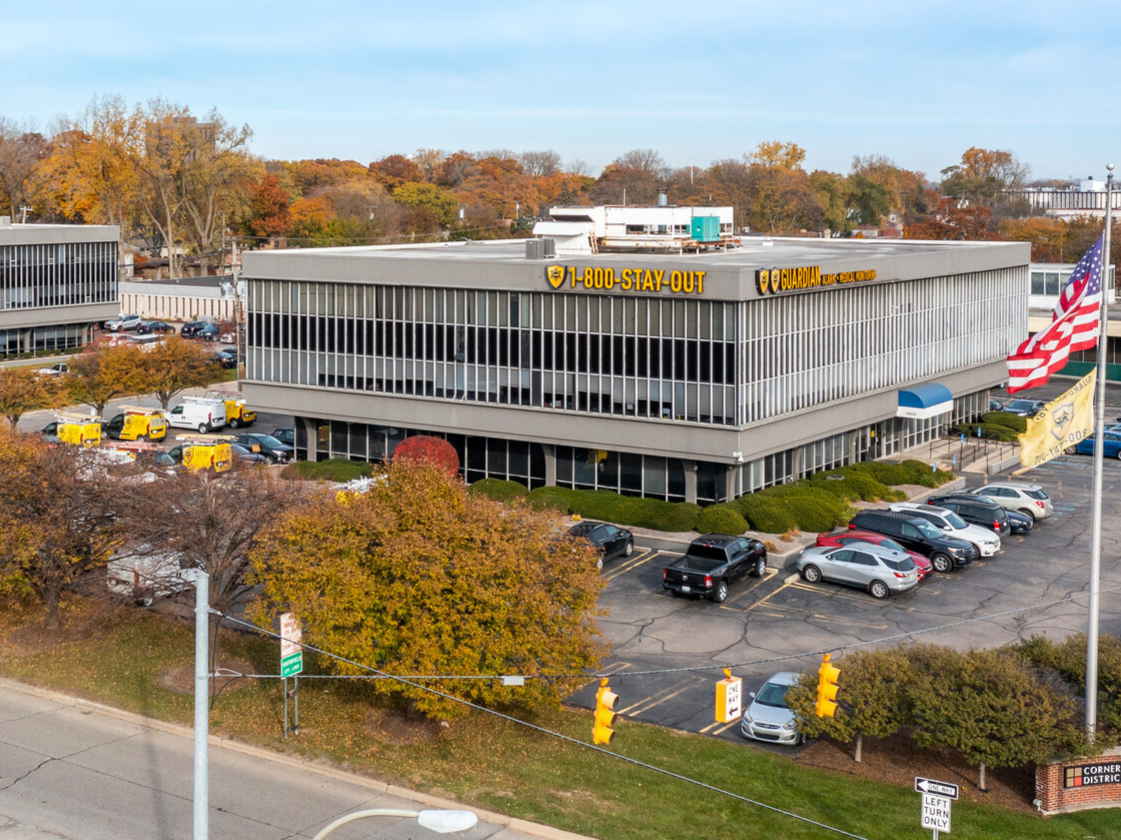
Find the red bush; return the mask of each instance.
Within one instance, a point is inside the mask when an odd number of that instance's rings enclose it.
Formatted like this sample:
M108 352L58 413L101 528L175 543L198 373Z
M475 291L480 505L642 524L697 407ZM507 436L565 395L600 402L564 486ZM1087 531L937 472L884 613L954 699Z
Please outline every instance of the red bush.
M444 439L427 435L415 435L407 438L395 448L393 462L407 462L428 464L454 475L458 473L460 465L458 455L454 447Z

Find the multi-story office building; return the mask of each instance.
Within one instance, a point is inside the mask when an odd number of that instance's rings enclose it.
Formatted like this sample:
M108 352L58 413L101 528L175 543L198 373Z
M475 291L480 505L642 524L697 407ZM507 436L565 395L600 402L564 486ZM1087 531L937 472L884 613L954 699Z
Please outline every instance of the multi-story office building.
M115 226L85 226L30 224L11 224L9 217L0 217L0 356L79 347L90 341L94 325L118 315L118 255L119 229Z
M630 232L643 239L640 253L615 237L606 253L590 219L580 222L566 207L568 223L589 228L585 241L560 231L569 247L553 258L551 242L496 241L401 247L355 247L245 253L248 303L247 397L260 409L296 415L298 457L384 459L407 434L444 435L458 448L469 482L486 476L711 503L852 461L885 456L933 438L944 425L986 411L989 389L1006 379L1004 359L1027 335L1028 244L731 238L715 220L707 234L648 225ZM660 252L652 237L666 237Z

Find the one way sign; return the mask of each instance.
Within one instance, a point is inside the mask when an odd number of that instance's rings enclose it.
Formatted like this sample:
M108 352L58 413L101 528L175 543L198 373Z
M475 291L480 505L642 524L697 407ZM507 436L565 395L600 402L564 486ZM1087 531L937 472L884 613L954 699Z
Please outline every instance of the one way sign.
M915 791L927 794L932 794L954 800L959 799L959 787L954 784L919 777L915 777Z

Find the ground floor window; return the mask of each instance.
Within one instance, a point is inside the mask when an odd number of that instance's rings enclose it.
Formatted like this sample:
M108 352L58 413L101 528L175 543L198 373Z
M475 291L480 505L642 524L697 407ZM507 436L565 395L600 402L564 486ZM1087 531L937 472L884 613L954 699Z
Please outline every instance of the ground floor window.
M66 325L20 329L0 330L0 356L14 355L24 353L39 353L80 348L91 341L93 324L72 324Z
M681 459L609 451L576 447L558 446L556 450L556 482L558 486L589 490L607 490L630 496L664 499L673 502L686 501L685 465ZM714 498L701 499L698 492L698 501L704 503L718 500ZM710 496L715 496L715 492L710 490Z

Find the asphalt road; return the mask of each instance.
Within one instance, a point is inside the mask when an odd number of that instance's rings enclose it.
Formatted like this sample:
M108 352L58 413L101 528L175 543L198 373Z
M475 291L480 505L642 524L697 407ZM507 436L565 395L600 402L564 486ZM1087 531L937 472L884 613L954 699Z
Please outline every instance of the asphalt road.
M33 696L0 685L0 837L10 840L185 840L192 837L193 802L193 744L190 738L155 730L127 720ZM296 766L212 746L210 752L210 837L214 840L281 840L285 838L310 838L332 820L357 810L387 808L417 811L431 806L359 781L325 775L308 766ZM412 819L379 817L360 820L331 833L337 840L398 840L430 834ZM481 822L472 830L455 836L473 840L520 840L533 836L493 822Z
M1057 515L1039 523L1030 535L1005 537L1001 554L944 576L936 574L908 593L877 601L860 591L827 584L810 585L794 576L795 554L768 570L766 578L738 581L724 605L672 597L662 586L662 567L681 553L683 545L642 540L631 559L610 561L603 572L609 581L600 602L610 613L601 623L613 650L607 669L623 715L670 727L739 740L738 724L715 724L715 687L725 665L744 680L744 692L756 690L774 671L816 671L823 651L834 651L834 661L844 670L844 651L855 646L888 646L908 640L960 648L999 646L1036 633L1059 637L1086 631L1087 599L1067 597L1087 594L1092 458L1070 455L1031 472L1030 479L1042 484L1053 498ZM1108 461L1105 474L1101 623L1102 633L1121 634L1121 591L1105 591L1121 587L1121 497L1121 462ZM592 708L596 682L590 682L571 701ZM969 486L984 483L975 476Z

